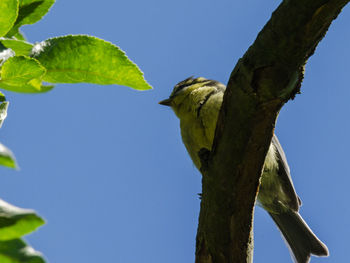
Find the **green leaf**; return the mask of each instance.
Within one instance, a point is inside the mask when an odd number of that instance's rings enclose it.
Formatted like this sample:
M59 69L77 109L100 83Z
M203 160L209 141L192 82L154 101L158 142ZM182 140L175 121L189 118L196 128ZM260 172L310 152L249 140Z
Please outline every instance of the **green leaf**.
M40 80L33 80L31 83L20 86L9 86L5 84L3 85L0 84L0 88L6 89L12 91L12 92L25 93L44 93L49 91L53 89L55 87L52 85L43 85Z
M41 252L36 251L31 247L26 244L22 239L14 239L12 240L4 241L0 241L0 262L3 263L45 263L45 261L42 256Z
M5 98L3 94L1 92L0 95L0 102L1 100L0 107L0 129L1 127L3 122L7 116L8 102L5 102Z
M17 56L22 55L29 55L33 46L32 44L25 41L14 39L4 38L0 38L0 42L7 48L9 48L13 50Z
M33 80L33 81L27 84L20 86L9 86L5 84L1 85L0 83L0 88L6 89L12 91L12 92L25 93L44 93L49 91L53 89L55 87L52 85L43 85L40 80Z
M6 147L2 144L0 142L0 165L5 166L9 168L16 168L17 166L15 158L12 152Z
M53 83L76 83L83 82L99 84L115 84L127 86L140 90L145 90L153 88L144 80L143 74L139 68L116 46L108 42L94 37L83 35L69 35L50 39L34 45L32 57L36 58L48 71L42 80Z
M13 36L17 33L20 26L27 24L33 24L40 20L49 10L55 1L56 0L20 0L19 7L18 16L13 27L9 33L6 35L9 37Z
M26 38L24 34L18 29L20 28L13 27L6 35L5 37L8 38L20 40L26 41Z
M0 93L0 102L4 102L6 100L5 96L1 91ZM0 122L1 120L1 110L0 112ZM1 128L1 124L0 126Z
M21 40L26 41L26 38L24 34L19 30L16 31L18 32L16 32L11 36L13 37L17 39L17 40Z
M0 36L3 36L11 29L15 22L18 14L18 7L19 3L18 0L1 0L0 3Z
M11 57L6 60L2 67L1 77L0 82L0 88L16 92L31 93L43 92L47 91L47 87L42 85L41 80L46 71L44 67L36 60L32 58L24 56L14 56L16 57Z
M28 209L23 209L12 205L0 199L0 239L1 241L14 239L22 237L22 236L34 231L45 223L43 219L36 214L35 211Z
M2 67L1 78L1 82L5 83L9 85L21 85L29 82L30 80L38 78L45 74L45 68L36 60L32 58L24 56L17 56L8 58Z

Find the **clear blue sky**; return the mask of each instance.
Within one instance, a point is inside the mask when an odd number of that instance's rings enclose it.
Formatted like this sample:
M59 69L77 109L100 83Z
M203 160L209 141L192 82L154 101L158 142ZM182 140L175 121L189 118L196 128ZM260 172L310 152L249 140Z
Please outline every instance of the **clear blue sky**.
M253 41L279 3L271 0L259 1L208 1L176 1L150 0L108 1L58 0L46 17L38 23L24 28L24 32L32 42L45 40L50 37L71 34L91 34L117 44L141 67L154 90L141 92L118 86L100 86L87 84L59 85L50 93L38 95L25 95L6 92L10 105L8 116L1 131L1 141L13 150L17 157L21 170L17 171L1 168L1 198L17 206L34 209L47 220L48 224L26 238L35 249L42 251L51 263L100 262L133 263L165 263L194 262L195 239L199 209L200 175L190 160L181 141L178 121L170 109L157 105L158 101L168 96L175 83L191 75L208 77L226 83L232 68ZM296 189L303 202L301 213L312 229L328 246L331 254L330 258L313 258L311 262L348 262L349 231L349 167L350 130L349 113L350 10L348 6L333 24L307 65L301 94L283 108L278 119L276 132L287 155ZM269 216L261 209L257 207L255 221L255 263L291 262L288 250Z

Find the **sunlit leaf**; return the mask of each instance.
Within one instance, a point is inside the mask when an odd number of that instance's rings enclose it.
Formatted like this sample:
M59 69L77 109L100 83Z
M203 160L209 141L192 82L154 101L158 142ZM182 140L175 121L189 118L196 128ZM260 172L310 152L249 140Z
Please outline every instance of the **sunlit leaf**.
M32 58L24 56L14 56L16 57L11 57L6 60L2 67L0 83L0 88L12 91L27 93L44 92L47 90L43 90L43 86L41 80L46 71L44 67L36 60Z
M18 16L12 28L8 33L7 35L8 37L15 36L18 34L18 30L20 26L27 24L31 24L35 23L41 19L49 10L55 1L56 0L20 0L19 5Z
M36 214L35 211L28 209L23 209L12 205L0 199L0 240L4 241L5 240L9 240L19 238L26 234L32 232L45 223L43 219Z
M16 20L18 13L18 7L19 3L18 0L1 0L0 3L0 36L4 36L13 26Z
M49 39L33 46L33 56L46 68L47 72L42 80L53 83L76 83L83 82L99 84L115 84L127 86L135 89L142 90L152 89L151 87L144 79L143 74L139 68L130 60L120 48L108 42L94 37L82 35L68 36L60 37Z
M22 55L29 55L33 46L32 44L25 41L14 39L4 38L0 38L0 42L7 48L9 48L13 50L17 56Z

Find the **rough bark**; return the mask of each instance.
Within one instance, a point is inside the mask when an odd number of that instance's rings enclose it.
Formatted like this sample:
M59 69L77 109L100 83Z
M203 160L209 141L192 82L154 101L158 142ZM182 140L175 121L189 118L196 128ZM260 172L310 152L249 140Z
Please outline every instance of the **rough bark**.
M305 63L313 53L317 45L326 33L331 23L350 0L285 0L273 13L271 18L259 34L253 44L239 61L231 74L225 94L217 126L213 148L211 152L203 150L200 154L202 162L202 197L197 236L196 253L196 263L241 263L252 262L253 248L253 241L252 228L254 206L264 161L274 130L275 123L279 110L288 100L293 98L299 91L303 77Z

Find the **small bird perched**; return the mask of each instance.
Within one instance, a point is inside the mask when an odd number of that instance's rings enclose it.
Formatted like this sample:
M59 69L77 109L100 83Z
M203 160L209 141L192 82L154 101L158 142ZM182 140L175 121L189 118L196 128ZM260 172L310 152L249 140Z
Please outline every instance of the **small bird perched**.
M274 135L266 157L257 200L258 205L264 208L270 215L278 227L287 243L295 263L305 263L309 262L311 254L318 256L328 256L328 248L318 239L299 214L299 209L301 202L295 191L290 175L290 170L283 150L276 136ZM175 86L169 98L158 103L163 105L170 106L180 120L181 133L183 142L192 160L197 168L200 169L201 163L198 153L202 148L211 149L214 138L216 125L226 86L216 80L209 80L202 77L198 78L191 77L182 81Z

